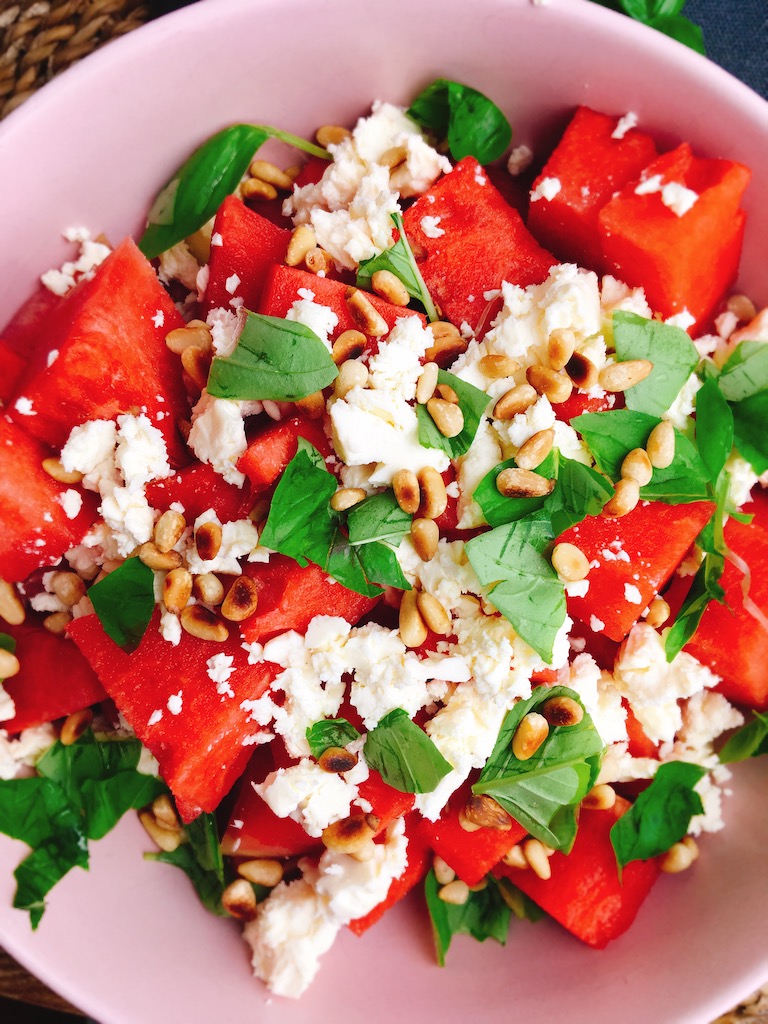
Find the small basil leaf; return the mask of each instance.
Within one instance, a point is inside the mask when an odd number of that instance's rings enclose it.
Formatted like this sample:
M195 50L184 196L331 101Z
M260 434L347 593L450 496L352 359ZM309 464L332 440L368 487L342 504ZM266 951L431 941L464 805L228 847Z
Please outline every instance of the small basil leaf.
M618 311L613 314L613 336L617 357L620 361L635 360L649 360L654 364L651 372L645 379L624 392L627 409L660 416L670 407L695 368L699 360L699 355L688 335L681 329L672 325L644 318L630 312Z
M646 23L651 27L667 35L701 54L706 56L706 47L703 33L701 28L686 17L678 16L661 16L652 18Z
M720 763L734 763L768 753L768 715L753 710L751 720L731 736L720 751L719 757Z
M33 930L37 928L45 910L45 898L52 888L74 867L87 869L89 861L87 847L77 832L58 833L51 839L38 846L24 859L14 872L17 888L13 902L14 908L28 911L30 915L30 922Z
M544 511L551 521L553 535L557 536L581 522L588 516L596 516L600 514L604 506L613 494L613 489L603 476L590 467L574 460L561 457L559 461L557 481L554 491L545 501Z
M334 536L334 527L328 503L336 488L336 480L324 467L320 468L315 457L309 453L308 446L302 446L283 472L274 494L266 523L260 537L260 544L293 558L303 567L309 560L320 566L325 566ZM318 457L323 458L313 449Z
M768 390L764 390L730 405L734 426L734 444L739 453L749 462L755 472L760 476L768 470L768 434L765 429L765 425L768 421Z
M714 378L708 378L696 395L696 419L695 430L696 444L702 460L708 472L710 481L715 485L731 452L734 436L734 417Z
M215 817L210 814L202 814L183 828L188 841L171 852L146 853L145 859L175 866L187 875L203 905L212 913L218 916L228 916L221 903L224 888L229 881L221 851L218 830Z
M8 634L0 632L0 648L14 654L16 648L16 640Z
M667 632L665 640L665 650L667 661L671 662L692 638L710 601L715 600L722 603L725 595L720 582L724 568L724 557L718 553L707 553L695 576L690 590L683 603L674 623Z
M488 524L493 527L499 526L522 519L543 508L547 498L514 498L506 497L499 492L496 482L498 476L505 468L513 468L517 465L515 459L508 459L494 467L480 482L473 493L473 498L479 505ZM535 472L548 479L556 478L559 471L559 451L553 448Z
M406 235L401 214L392 214L392 219L399 234L399 238L390 248L375 256L361 262L359 266L356 283L358 287L372 291L372 277L376 271L386 270L394 274L403 284L411 297L421 303L430 322L440 319L417 264Z
M243 328L234 351L228 357L215 356L211 367L207 388L208 393L219 398L249 401L255 400L296 401L323 389L337 377L338 371L327 348L316 334L304 325L279 318L248 312Z
M332 747L342 748L360 737L358 730L347 720L343 718L322 720L307 728L306 735L312 757L318 759L328 749Z
M707 773L707 769L683 761L672 761L659 766L652 782L640 795L632 806L612 826L610 836L619 869L634 860L646 860L664 853L686 835L692 817L703 812L702 800L693 788Z
M768 389L768 347L764 342L747 340L739 344L723 366L718 379L718 384L723 395L728 402L739 402Z
M155 606L153 571L135 556L127 559L100 582L90 587L88 594L105 632L123 649L131 652L138 646L151 620Z
M434 790L442 778L453 769L425 732L411 720L405 711L399 708L385 715L371 732L367 735L364 748L364 755L368 764L380 773L386 783L401 792L412 793L428 793Z
M459 398L459 405L464 417L464 425L462 431L454 437L446 437L440 432L425 405L418 404L416 408L419 426L419 442L422 446L441 450L453 458L458 458L469 450L477 431L481 419L489 402L488 396L481 390L442 369L438 373L438 383L450 386Z
M327 573L348 589L367 597L375 598L381 595L382 591L380 587L374 585L368 578L364 568L360 554L365 548L358 548L350 546L347 537L337 528L334 533L333 538L324 567Z
M398 504L391 489L381 493L370 496L351 508L348 513L347 522L349 541L353 546L366 544L373 541L380 541L391 544L398 544L410 529L413 517L402 510Z
M371 542L354 549L358 556L367 580L382 586L389 586L405 591L412 589L401 568L394 549L386 544L379 542Z
M452 155L457 161L471 154L482 164L488 164L502 156L510 144L512 136L511 126L501 110L485 95L461 83L439 78L415 98L407 112L408 116L440 138L446 139Z
M524 893L507 878L497 878L499 889L504 891L504 899L518 920L527 920L534 923L542 919L544 912L533 900Z
M512 912L501 895L498 882L490 875L483 890L470 893L466 902L460 905L449 904L439 897L440 887L431 868L425 880L425 896L432 924L437 958L440 966L445 966L445 957L455 934L466 934L482 942L490 937L502 945L506 944Z

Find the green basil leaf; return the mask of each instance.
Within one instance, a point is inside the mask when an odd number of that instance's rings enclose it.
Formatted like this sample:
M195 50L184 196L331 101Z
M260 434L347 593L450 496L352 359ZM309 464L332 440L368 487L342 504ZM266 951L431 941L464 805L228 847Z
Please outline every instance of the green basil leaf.
M731 452L734 436L734 417L714 378L708 378L696 395L696 419L695 430L696 444L702 460L708 472L710 481L715 485Z
M753 719L742 727L729 738L719 753L719 759L721 763L734 763L768 753L768 715L752 710Z
M366 547L360 548L350 546L347 538L337 527L332 541L324 567L327 573L344 586L355 592L371 598L379 597L382 592L381 588L374 585L368 578L364 568L361 553Z
M30 921L33 930L37 929L45 909L45 898L52 888L74 867L88 868L88 851L78 833L57 833L55 837L35 848L14 871L17 887L13 902L14 908L29 911Z
M747 340L739 344L723 366L718 379L718 384L723 395L728 402L739 402L768 389L768 347L764 342Z
M440 887L431 868L425 879L425 896L432 924L437 958L440 966L445 966L445 958L454 935L464 933L482 942L490 937L502 945L506 944L512 912L501 895L498 881L489 875L486 886L478 892L471 892L466 902L460 905L452 905L439 898Z
M394 274L403 284L411 297L421 303L430 322L440 319L417 264L405 232L402 217L398 212L391 216L399 234L399 238L389 249L360 263L356 280L357 286L372 292L372 277L376 271L386 270Z
M518 920L527 920L534 923L542 919L544 912L534 901L513 884L509 878L503 877L497 879L498 888L504 891L504 899Z
M717 553L707 553L693 580L690 590L683 603L674 623L667 632L665 639L665 652L667 660L670 663L692 638L710 601L715 600L722 603L725 595L720 582L724 568L724 557Z
M582 436L590 449L600 471L614 481L620 478L623 459L632 449L645 446L650 432L661 420L645 413L623 409L606 412L584 414L573 418L571 424ZM650 483L640 490L641 499L662 501L668 504L685 503L707 499L709 476L705 466L694 446L683 434L675 430L675 456L670 466L665 469L655 469Z
M215 816L211 814L202 814L184 827L188 841L171 852L146 853L144 859L172 865L183 871L189 878L201 902L210 912L219 916L228 916L221 903L222 893L229 880L221 851L220 842Z
M407 111L408 116L440 138L446 139L455 161L472 154L481 164L488 164L501 157L510 145L512 134L511 126L501 110L485 95L461 83L439 78L417 96Z
M222 130L203 143L176 172L156 197L148 215L148 224L138 246L148 259L153 259L199 229L214 215L225 198L234 192L257 150L271 136L316 156L329 158L327 151L293 135L270 127L245 124L238 124Z
M8 634L0 632L0 648L14 654L16 647L16 640Z
M367 735L364 748L364 755L368 764L380 773L386 783L401 792L412 793L431 793L452 768L425 732L414 723L403 709L398 708L386 714Z
M354 549L356 552L368 581L384 586L390 586L405 591L412 589L400 566L395 550L386 544L379 542L375 542L366 544Z
M309 560L320 566L325 566L334 537L335 529L328 501L337 488L334 476L318 465L316 457L323 459L313 448L314 455L310 454L308 446L301 446L281 476L272 500L267 520L260 538L262 545L296 560L300 566L305 566Z
M692 817L703 812L703 803L693 787L707 774L707 769L687 762L673 761L659 766L652 782L640 795L632 806L612 826L610 836L619 869L636 860L646 860L664 853L686 835Z
M402 510L396 501L392 489L370 496L351 508L348 513L347 522L349 541L352 546L362 545L375 541L381 541L390 544L399 544L405 534L409 532L413 517Z
M59 786L45 778L34 777L0 781L0 833L21 841L34 848L40 846L55 835L79 831L79 818L77 812Z
M702 28L686 17L680 16L659 16L651 19L647 22L649 26L667 35L701 54L706 56L706 48Z
M209 813L203 813L184 827L191 847L197 861L204 870L213 873L218 880L223 884L225 880L225 870L218 829L215 816Z
M469 450L477 431L480 422L489 402L488 394L444 370L440 369L438 373L438 383L450 386L459 398L459 405L464 417L464 426L461 432L453 437L446 437L440 432L425 405L417 404L416 408L419 426L419 443L425 447L440 449L453 458L458 458Z
M497 476L506 468L513 468L517 465L515 459L507 459L496 466L480 481L473 494L473 498L479 505L488 524L493 527L499 526L522 519L543 508L547 498L512 498L503 496L496 485ZM557 478L559 470L559 451L554 447L535 472L548 479Z
M214 357L207 386L208 393L219 398L249 401L255 400L296 401L327 387L338 375L338 370L327 348L316 334L304 325L275 317L248 312L235 349L228 357Z
M318 759L328 749L332 747L342 748L360 737L359 731L347 720L343 718L321 720L306 729L306 735L312 757Z
M621 361L641 359L651 361L654 367L648 377L624 392L626 408L660 417L672 404L698 363L699 355L689 336L680 328L658 321L646 319L630 312L617 311L613 316L613 335L617 358Z
M768 390L764 390L730 405L734 424L734 444L739 453L747 460L758 475L762 475L768 468L768 434L764 426L768 421Z
M138 646L151 620L155 606L153 571L135 556L127 559L116 569L99 582L90 587L88 594L105 632L123 649L131 652Z
M566 530L581 522L588 516L596 516L600 514L605 504L613 496L613 488L600 473L582 463L560 456L556 484L552 494L546 499L543 510L551 521L553 537L558 536Z

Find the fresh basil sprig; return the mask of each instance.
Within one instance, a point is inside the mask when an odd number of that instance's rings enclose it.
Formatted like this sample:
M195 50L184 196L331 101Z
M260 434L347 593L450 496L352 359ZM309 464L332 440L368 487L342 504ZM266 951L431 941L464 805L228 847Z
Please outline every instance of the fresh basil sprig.
M699 355L689 336L681 329L672 325L642 317L630 312L618 311L613 314L613 338L617 356L620 361L633 360L649 360L654 364L651 372L644 380L625 391L626 407L632 410L660 416L669 408L699 362Z
M470 892L468 899L461 905L450 904L439 897L440 886L431 868L425 879L425 896L432 924L436 955L440 966L445 966L445 960L453 937L457 934L466 934L482 942L490 937L502 945L506 945L511 919L512 911L501 895L498 881L492 876L488 876L486 885L479 891Z
M206 389L214 397L244 401L263 400L295 402L328 386L338 375L338 370L326 346L310 328L298 323L275 317L248 312L234 351L227 357L216 356L213 360Z
M720 751L719 757L720 763L733 763L741 761L768 753L768 715L753 710L751 720L731 736Z
M167 789L161 780L136 771L142 747L138 740L98 742L89 730L76 743L66 746L56 741L37 763L38 777L0 781L0 832L26 843L33 849L16 870L17 889L13 906L29 912L32 928L37 928L45 909L45 896L74 866L87 869L89 861L88 841L105 836L128 809L144 807Z
M632 806L612 826L610 836L619 869L636 860L646 860L664 853L687 834L691 818L703 812L703 804L694 787L707 773L707 769L687 762L673 761L660 765L650 785L640 795Z
M509 146L512 138L512 129L507 119L498 107L486 96L473 88L451 80L437 79L416 97L407 111L407 115L421 126L431 131L437 138L446 140L453 158L459 160L466 156L472 155L482 164L488 164L502 156Z
M312 756L317 759L329 748L334 747L341 748L359 738L361 733L347 720L343 718L319 720L306 730L306 736Z
M494 749L478 780L472 787L474 793L492 796L517 821L534 836L553 848L569 852L576 835L576 811L580 802L594 784L598 775L604 744L586 710L580 722L571 726L550 728L549 735L529 760L519 761L512 752L512 739L523 717L536 709L545 701L558 696L566 696L582 704L578 694L564 686L540 686L535 688L530 698L517 703L505 717Z
M687 0L596 0L603 5L618 10L643 23L675 39L702 54L706 52L703 34L701 28L681 13Z
M151 620L155 606L153 571L136 556L127 559L100 582L93 585L88 591L88 596L92 602L97 616L108 636L123 649L131 652L138 646Z
M764 426L768 418L768 347L763 342L745 341L738 345L723 367L717 381L720 392L727 401L733 417L734 443L737 450L747 460L759 476L768 469L768 439Z
M398 708L386 714L367 735L364 747L364 755L368 764L379 772L385 782L398 791L408 793L428 793L434 790L442 778L452 770L452 766L442 755L427 734L413 722L404 709Z
M147 226L138 246L148 259L153 259L196 231L214 215L225 198L234 192L257 150L271 137L316 156L330 160L330 154L325 150L292 134L271 127L246 124L237 124L218 132L197 148L157 195L149 212Z
M403 284L411 297L421 303L429 321L434 322L440 318L421 273L406 235L401 214L395 213L391 215L399 235L398 239L392 246L381 253L360 263L356 282L358 287L371 291L373 274L378 271L386 270L394 274Z
M453 437L447 437L440 432L425 405L417 404L418 431L419 443L424 447L440 449L452 458L457 458L463 455L469 450L489 401L488 394L441 368L438 372L438 383L451 387L456 393L464 419L464 426L460 433Z
M217 823L214 815L203 813L183 828L187 841L178 846L176 850L148 853L144 855L146 860L169 864L184 872L192 884L201 903L212 913L218 916L228 916L222 905L222 893L230 880L221 851Z

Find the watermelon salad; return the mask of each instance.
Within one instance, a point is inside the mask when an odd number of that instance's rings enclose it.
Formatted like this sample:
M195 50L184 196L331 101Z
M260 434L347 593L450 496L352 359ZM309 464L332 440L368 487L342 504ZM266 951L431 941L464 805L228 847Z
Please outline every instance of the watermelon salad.
M439 79L403 109L381 101L351 129L326 124L312 143L267 126L233 125L202 144L157 195L142 239L109 240L69 227L75 257L43 275L39 289L0 332L0 679L0 831L32 848L17 870L15 906L39 926L50 890L127 811L138 811L156 860L181 868L210 912L242 920L256 975L280 996L300 996L342 928L362 935L414 887L422 888L441 965L456 932L505 943L512 919L549 915L584 943L600 949L628 929L661 872L682 872L699 857L699 837L721 829L728 764L768 750L768 501L758 483L768 469L768 312L735 292L750 170L732 160L659 145L634 114L575 110L548 152L532 152L491 100L466 85ZM300 161L285 169L256 152L269 138L296 147Z

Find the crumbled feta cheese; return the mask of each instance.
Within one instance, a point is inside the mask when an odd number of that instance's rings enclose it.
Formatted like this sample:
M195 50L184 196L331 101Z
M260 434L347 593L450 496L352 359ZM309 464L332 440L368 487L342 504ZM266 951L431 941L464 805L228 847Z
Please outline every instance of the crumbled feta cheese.
M487 419L483 418L480 423L476 434L466 454L458 460L457 479L459 492L458 497L458 529L471 529L485 523L480 507L473 499L474 491L485 476L503 460L503 453L496 432Z
M421 219L420 224L422 231L427 238L433 239L437 239L445 234L445 230L439 226L441 217L437 216L425 216Z
M157 709L152 712L147 722L148 728L157 724L161 721L163 717L163 713L161 709Z
M628 132L636 127L638 123L638 117L634 112L629 111L619 119L611 135L611 139L620 140L624 138Z
M181 713L183 706L183 692L181 689L177 694L173 694L168 698L167 705L169 712L175 716L179 715Z
M6 731L0 728L0 780L9 780L15 777L23 767L33 767L39 758L56 740L56 734L52 725L47 724L23 730L16 739L10 739Z
M162 612L160 622L160 632L164 640L174 646L178 646L181 640L181 625L178 616L166 610Z
M171 248L160 254L158 276L161 282L167 284L176 279L190 292L197 292L197 278L200 267L185 241L180 241Z
M214 509L207 509L194 522L193 533L205 523L211 522L221 526L222 536L219 550L214 559L205 560L200 557L193 542L187 551L187 567L192 574L202 574L212 572L228 575L240 575L242 570L238 559L251 555L258 544L258 530L249 519L221 523Z
M64 511L67 518L71 520L76 519L82 508L83 501L82 496L79 492L73 489L68 489L57 496L58 501Z
M528 146L523 144L516 147L511 151L507 161L507 170L513 176L517 176L524 172L531 164L533 160L533 152Z
M206 660L207 675L216 685L217 693L234 699L234 692L229 684L229 680L234 673L234 656L219 653Z
M646 195L659 193L663 204L669 208L677 217L682 217L693 207L699 197L696 192L676 182L663 183L662 175L658 174L641 180L633 191L638 195Z
M61 452L60 460L64 469L68 472L83 472L82 486L89 490L98 491L102 480L112 481L116 479L114 460L114 451L117 441L117 425L111 420L92 420L73 428Z
M685 307L681 312L667 318L664 322L673 326L676 326L687 332L695 323L695 319Z
M145 414L135 415L122 415L117 418L117 445L115 453L115 465L120 472L129 490L138 490L153 480L167 478L172 472L168 461L165 440L159 429L153 426Z
M21 396L14 402L14 407L21 415L28 416L32 416L37 415L37 411L34 409L32 401L27 396Z
M108 257L111 251L109 247L101 243L92 241L88 230L84 228L77 229L67 229L63 236L69 241L79 244L80 252L76 260L64 262L60 270L54 269L48 271L41 276L41 281L43 285L56 295L63 296L82 278L92 274L95 269Z
M758 482L759 478L754 472L750 463L737 453L733 452L726 461L725 468L728 478L728 503L737 508L749 502L753 488Z
M208 312L206 322L211 329L211 336L213 348L215 355L224 358L228 357L234 352L244 325L244 317L237 311L228 310L222 307L216 307Z
M539 183L530 193L530 202L536 202L543 199L550 201L562 190L562 183L558 178L550 177L545 177Z
M330 336L338 325L338 318L335 312L327 306L314 302L315 294L309 289L302 288L298 290L299 299L294 301L286 316L287 320L301 324L314 332L330 352L332 346Z
M590 618L590 622L589 624L590 628L593 632L598 633L602 631L605 627L605 623L596 616L597 615L592 614Z
M589 654L579 654L570 665L568 685L580 696L601 738L606 745L627 741L626 714L619 691L613 686L611 678L607 673L603 673Z
M662 418L670 421L679 430L684 431L688 425L688 421L695 408L695 397L703 383L696 373L692 373L672 403L669 409L663 414Z
M152 317L152 321L154 326L159 329L164 325L164 313L162 310L158 309Z
M416 316L398 317L389 335L380 343L377 353L369 359L369 386L375 390L393 392L401 398L409 401L415 399L417 382L422 370L422 363L426 352L434 343L434 338L429 327L425 327Z
M238 402L213 397L204 391L192 413L192 425L188 440L189 446L200 461L207 463L229 483L241 487L245 480L245 475L236 469L236 463L247 448L247 442L242 411Z
M304 757L298 764L271 772L261 784L252 784L255 790L278 817L291 819L298 822L311 837L319 838L328 826L349 816L351 807L358 795L358 784L368 777L368 767L361 758L355 767L343 775L325 771L314 761Z
M624 583L624 595L627 602L635 604L642 604L642 596L638 588L634 584Z

